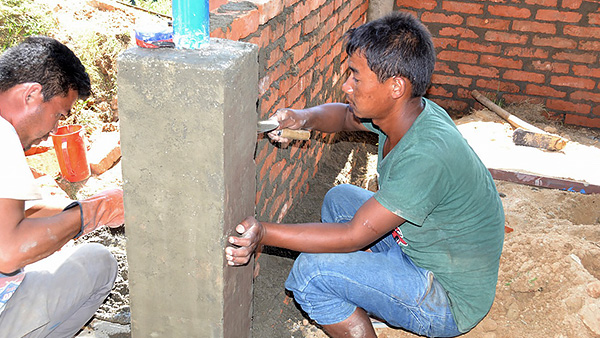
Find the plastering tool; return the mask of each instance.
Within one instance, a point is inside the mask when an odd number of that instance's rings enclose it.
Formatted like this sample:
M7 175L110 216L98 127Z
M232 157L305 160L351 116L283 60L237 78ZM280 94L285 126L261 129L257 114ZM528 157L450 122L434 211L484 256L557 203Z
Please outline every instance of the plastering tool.
M285 138L297 140L306 140L310 139L310 134L311 134L309 130L300 130L286 129L282 129L277 131L279 136ZM279 127L279 122L274 120L261 120L263 121L258 121L257 126L257 132L260 133L269 132Z

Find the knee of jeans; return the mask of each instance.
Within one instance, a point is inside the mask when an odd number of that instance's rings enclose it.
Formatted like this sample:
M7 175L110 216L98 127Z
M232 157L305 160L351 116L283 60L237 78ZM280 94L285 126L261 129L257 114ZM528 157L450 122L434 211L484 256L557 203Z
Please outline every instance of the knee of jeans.
M300 292L304 291L310 282L315 276L318 270L316 262L317 255L305 253L301 253L296 259L290 272L287 280L285 284L285 288L293 292Z
M339 203L340 197L345 196L344 190L351 184L340 184L330 189L326 194L323 200L321 212L321 217L323 222L334 222L336 205Z

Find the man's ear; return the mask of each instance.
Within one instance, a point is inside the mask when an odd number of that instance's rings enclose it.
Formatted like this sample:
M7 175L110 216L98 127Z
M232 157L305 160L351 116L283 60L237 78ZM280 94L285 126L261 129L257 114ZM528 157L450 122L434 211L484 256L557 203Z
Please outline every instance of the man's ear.
M401 98L404 95L408 93L409 88L408 81L403 77L399 76L395 76L391 78L391 87L392 97L395 99Z
M24 83L23 98L24 102L27 106L29 104L33 104L37 105L43 102L43 97L42 88L41 84L37 83Z

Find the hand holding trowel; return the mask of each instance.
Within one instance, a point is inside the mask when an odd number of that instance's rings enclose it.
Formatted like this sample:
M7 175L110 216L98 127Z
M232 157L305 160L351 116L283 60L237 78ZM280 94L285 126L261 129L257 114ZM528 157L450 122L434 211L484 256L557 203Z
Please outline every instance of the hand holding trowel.
M306 140L310 139L310 134L311 134L309 130L298 130L283 128L285 129L276 130L278 137L296 140ZM260 133L269 132L274 130L279 127L279 121L273 119L258 121L257 126L257 132Z

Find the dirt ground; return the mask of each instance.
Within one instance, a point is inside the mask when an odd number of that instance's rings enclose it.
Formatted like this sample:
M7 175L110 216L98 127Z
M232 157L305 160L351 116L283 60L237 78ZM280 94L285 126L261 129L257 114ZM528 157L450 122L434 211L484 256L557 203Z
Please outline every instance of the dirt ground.
M505 208L506 224L513 231L506 234L495 301L489 315L474 329L463 337L506 338L510 337L555 338L578 337L586 338L600 337L600 194L590 195L496 181ZM305 318L286 294L282 286L296 254L267 247L258 260L261 268L255 283L253 337L326 337L321 331ZM293 206L283 222L318 221L321 200L328 189L337 183L352 183L366 187L373 187L373 156L376 152L374 140L364 135L352 138L347 135L340 135L321 161L319 173L309 183L309 194ZM124 230L104 230L82 240L100 242L109 247L119 262L120 272L115 288L94 319L78 337L129 337L129 309L127 267ZM66 1L44 0L53 8L58 21L63 22L68 29L77 30L81 24L108 27L120 26L130 28L135 20L135 14L117 12L112 14L98 7L95 1L70 0ZM569 139L571 144L581 145L584 153L583 159L576 159L572 171L590 167L597 173L600 167L593 164L600 159L597 155L600 132L581 128L564 126L543 119L539 110L524 109L522 117L535 124ZM90 179L84 184L77 186L58 181L74 198L86 197L101 189L122 185L118 165L107 173ZM501 125L507 138L513 130L496 119L472 113L458 124L489 122ZM481 147L491 137L480 128L480 132L473 132L467 138L474 148ZM416 337L399 329L381 328L377 330L379 337ZM53 196L64 195L49 183L46 190ZM555 156L536 149L527 149L542 157ZM551 169L552 165L545 168L531 168L532 171ZM577 179L595 174L583 172ZM44 162L40 155L30 161ZM496 151L483 148L482 153ZM44 168L55 173L57 168Z

